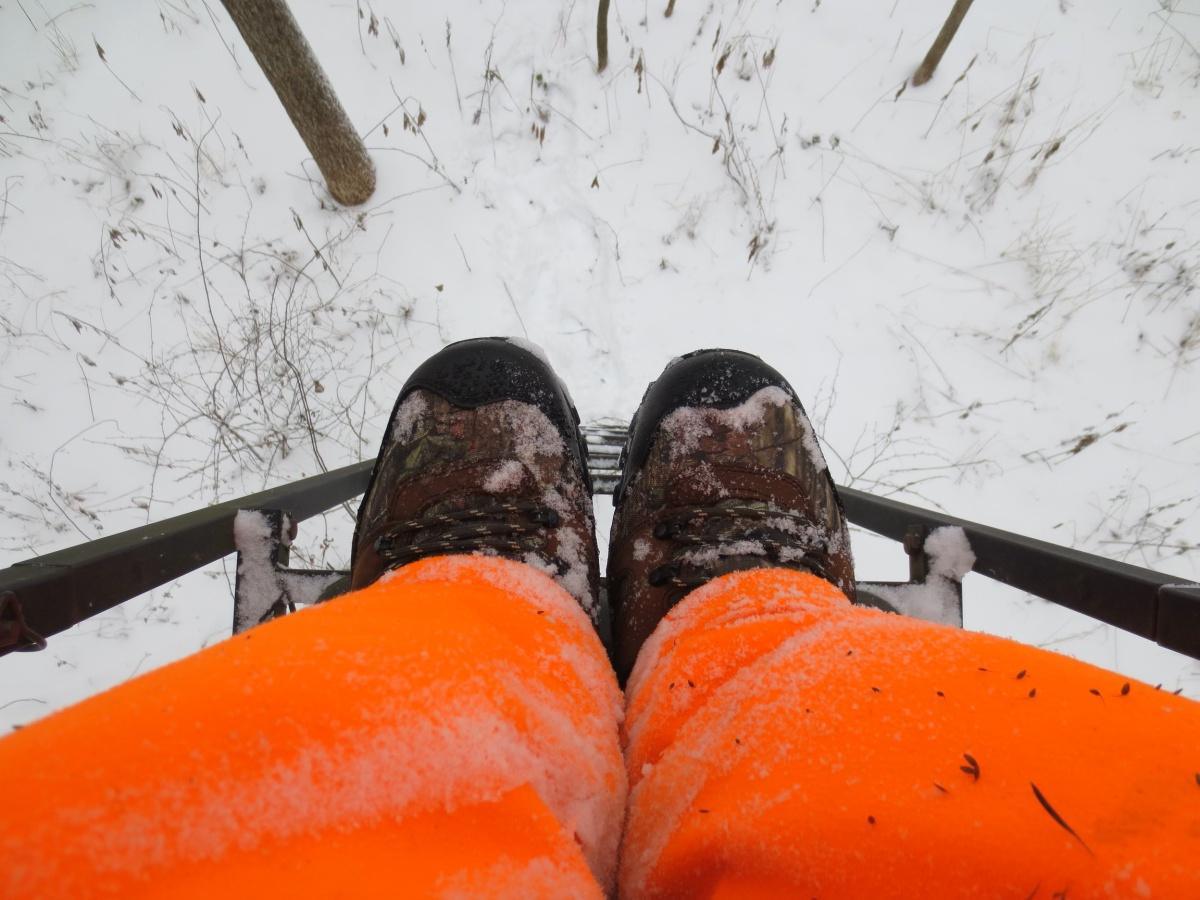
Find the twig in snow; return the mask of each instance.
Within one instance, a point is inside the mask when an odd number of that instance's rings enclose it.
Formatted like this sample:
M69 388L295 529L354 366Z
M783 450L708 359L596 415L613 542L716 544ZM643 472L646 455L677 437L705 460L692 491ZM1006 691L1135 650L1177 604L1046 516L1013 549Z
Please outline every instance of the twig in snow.
M453 236L462 256L464 263L468 272L472 272L472 270L460 240L456 235Z
M529 335L522 317L513 295L506 282L502 281L502 284L518 321L521 326L524 337L528 339Z
M101 61L113 76L128 92L134 101L141 102L141 98L117 75L107 60L105 52L93 33L93 38L94 46Z
M431 161L422 160L430 169L441 177L458 193L462 193L461 189L445 172L441 165L438 155L434 150L424 130L424 125L426 118L425 113L418 100L418 111L414 114L408 109L407 103L414 98L402 98L396 89L393 81L389 78L389 86L400 108L404 110L404 124L406 128L419 136L429 152Z
M39 703L45 705L46 701L39 698L30 697L26 698L18 698L0 705L0 711L18 703L29 702Z
M493 69L492 65L495 37L495 25L493 28L492 33L485 51L483 83L481 88L479 105L472 118L472 124L478 124L481 119L485 102L488 108L489 128L492 142L493 162L497 161L494 124L492 112L491 97L491 85L493 81L499 79L499 73Z
M842 270L860 254L865 250L867 246L871 243L872 237L868 237L866 241L844 261L840 265L817 281L812 287L806 296L810 298L819 286Z
M38 27L33 20L23 5L22 0L17 0L17 5L25 16L29 23L36 33L38 31Z
M446 28L445 37L445 42L453 80L456 96L456 100L460 116L463 114L463 110L462 99L457 78L451 42L451 25L448 17L445 21Z
M240 74L242 70L242 67L236 56L233 46L225 37L221 32L217 19L214 15L210 6L207 0L201 0L204 6L214 30L217 34L218 38L234 63L235 67Z

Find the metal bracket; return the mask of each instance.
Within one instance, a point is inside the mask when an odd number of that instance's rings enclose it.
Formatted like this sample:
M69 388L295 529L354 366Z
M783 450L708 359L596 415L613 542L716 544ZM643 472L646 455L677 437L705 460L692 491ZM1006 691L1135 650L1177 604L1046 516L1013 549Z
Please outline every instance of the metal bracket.
M46 646L46 640L28 626L25 620L20 602L16 594L11 592L2 592L0 596L0 656L7 652L20 651L25 652L43 650Z
M289 568L290 547L297 534L297 523L282 510L240 510L235 521L234 528L238 559L232 630L236 634L263 622L296 611L298 607L312 605L346 590L350 573L337 570L301 570Z
M858 604L957 627L963 627L962 594L961 579L931 573L929 557L925 550L925 542L931 530L924 524L908 525L904 535L903 546L909 557L910 580L906 582L857 582L856 587Z
M233 634L239 633L257 624L294 612L300 607L322 602L349 591L349 572L337 570L301 570L288 568L290 547L297 533L296 523L280 510L243 510L235 524L235 540L238 550L237 580L234 608ZM906 582L857 582L858 604L962 628L962 589L960 580L930 573L930 562L924 546L930 529L918 524L908 527L903 544L909 557L910 580ZM606 579L601 579L601 591L607 590ZM242 519L242 512L254 519Z

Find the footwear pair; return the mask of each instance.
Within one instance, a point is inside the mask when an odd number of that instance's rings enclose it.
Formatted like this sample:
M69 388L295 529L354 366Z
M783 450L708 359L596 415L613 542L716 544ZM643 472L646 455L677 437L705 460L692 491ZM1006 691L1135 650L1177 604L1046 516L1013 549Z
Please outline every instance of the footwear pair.
M752 355L730 350L702 350L674 360L648 388L633 419L622 455L608 563L607 602L602 602L587 452L576 412L566 388L539 354L507 338L486 338L453 343L419 366L400 391L359 512L352 553L351 588L363 588L388 571L424 557L471 552L522 561L548 574L580 602L611 651L619 678L626 679L639 649L664 615L689 591L722 574L751 568L782 567L810 572L830 581L853 599L853 567L843 511L810 424L790 385L780 374Z

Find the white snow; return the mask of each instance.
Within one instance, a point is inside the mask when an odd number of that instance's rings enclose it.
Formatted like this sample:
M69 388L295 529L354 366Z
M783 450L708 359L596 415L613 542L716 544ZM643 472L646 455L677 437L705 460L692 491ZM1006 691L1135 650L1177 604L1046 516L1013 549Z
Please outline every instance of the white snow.
M743 431L758 425L762 420L768 408L788 406L792 401L790 396L781 387L769 386L757 391L742 403L728 409L716 410L704 408L704 411L711 414L716 413L716 418L736 430Z
M579 600L584 609L590 613L594 612L596 600L591 594L589 586L587 548L581 537L566 525L573 513L575 502L571 485L545 486L541 499L545 505L559 513L562 523L555 531L558 558L565 566L565 570L555 575L556 579L565 589Z
M873 586L872 591L893 606L896 611L909 616L943 624L959 625L958 598L951 581L941 574L931 574L923 584L907 584L894 587L884 586Z
M429 402L426 395L423 391L417 390L407 396L396 411L393 420L391 439L397 442L403 442L411 440L419 423L429 410Z
M519 484L526 471L524 466L519 460L506 460L498 465L487 477L483 483L484 490L490 493L501 494L515 489Z
M762 542L751 540L739 540L726 542L688 550L680 554L679 558L688 563L702 566L714 564L724 557L731 556L766 556L766 550Z
M973 568L976 559L963 528L946 526L935 529L925 538L924 549L930 560L931 573L942 577L960 580Z
M754 351L786 375L808 410L837 482L1195 580L1200 576L1195 398L1200 392L1195 202L1200 17L1158 0L1100 4L1022 1L973 7L930 85L900 91L944 14L922 3L680 4L672 15L614 0L610 69L594 73L594 8L538 1L515 10L493 0L468 11L417 3L368 34L354 6L295 0L293 10L375 160L380 189L361 209L338 208L229 19L190 0L161 6L47 1L0 7L0 287L0 565L371 457L399 387L416 365L450 340L515 332L548 349L585 418L627 417L668 359L702 346ZM21 724L218 639L231 627L231 558L52 638L47 652L0 658L0 728ZM1200 696L1200 664L982 578L966 592L966 622ZM340 508L301 528L295 564L345 565L354 521ZM906 558L896 544L854 532L854 554L863 579L902 579ZM714 62L733 41L747 52L716 76Z
M801 439L809 458L813 461L817 471L825 471L828 467L820 448L810 420L806 416L798 420L802 430Z
M673 438L672 451L675 456L685 455L699 446L702 439L710 434L713 427L718 425L738 431L745 431L759 425L770 408L790 405L793 401L789 394L780 387L770 386L758 390L743 402L727 409L711 407L682 407L673 411L663 419L662 426ZM800 421L802 430L801 439L807 452L813 460L818 471L825 471L826 464L810 422L803 417Z
M924 583L893 586L872 586L872 592L888 602L897 611L903 614L944 624L960 625L959 596L953 582L961 582L974 566L976 559L963 528L944 526L932 530L926 538L924 548L929 558L929 571ZM975 588L972 583L965 591Z
M513 448L518 460L532 469L538 456L549 456L565 452L561 434L547 416L540 410L530 404L507 400L495 405L502 418L503 425L514 438Z
M340 578L340 572L334 571L323 574L302 575L294 572L275 572L270 557L272 533L270 522L264 513L252 510L239 510L234 520L235 544L240 554L237 572L242 585L243 601L239 610L238 629L245 629L258 623L266 612L284 595L298 608L315 604L328 586ZM284 533L286 537L287 521L285 517Z
M689 472L689 479L700 489L718 498L724 498L728 496L728 490L725 485L723 479L719 477L717 472L709 462L705 461L690 467Z
M902 614L944 624L960 625L959 598L953 582L962 580L972 569L976 559L965 533L961 527L944 526L932 530L926 538L924 548L929 558L929 570L925 583L894 586L873 586L871 590ZM974 583L964 588L964 596L976 587Z
M737 431L743 431L761 423L768 407L784 406L792 402L790 396L782 388L771 386L760 389L740 404L724 409L712 406L681 407L673 411L662 420L662 428L672 435L680 453L687 452L695 449L703 438L711 433L713 426L718 424ZM722 402L716 396L715 402Z
M274 576L270 557L272 530L267 517L261 512L240 509L234 519L235 542L241 555L238 573L243 582L243 595L248 602L242 609L243 619L238 626L244 628L258 622L279 596L280 591Z

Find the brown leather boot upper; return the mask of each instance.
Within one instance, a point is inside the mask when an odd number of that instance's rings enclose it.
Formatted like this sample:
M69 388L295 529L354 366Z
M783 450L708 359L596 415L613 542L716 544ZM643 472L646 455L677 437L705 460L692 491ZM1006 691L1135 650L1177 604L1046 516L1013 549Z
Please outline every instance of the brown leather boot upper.
M614 518L608 562L608 588L614 615L614 654L619 677L626 678L642 644L663 617L687 592L721 574L755 567L787 567L809 571L828 579L853 599L854 577L849 538L841 506L808 419L788 388L766 383L733 407L685 406L668 410L656 424L635 421L632 430L651 428L645 460L625 460L634 470L627 473ZM783 379L755 358L748 357L785 384ZM657 382L646 395L666 387ZM671 378L671 366L662 378Z
M599 577L590 489L578 449L538 405L506 398L474 407L463 407L432 390L405 388L393 414L370 485L360 507L351 572L352 590L370 584L386 571L423 557L465 553L497 555L529 564L556 579L596 621Z

